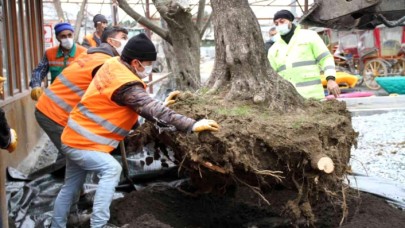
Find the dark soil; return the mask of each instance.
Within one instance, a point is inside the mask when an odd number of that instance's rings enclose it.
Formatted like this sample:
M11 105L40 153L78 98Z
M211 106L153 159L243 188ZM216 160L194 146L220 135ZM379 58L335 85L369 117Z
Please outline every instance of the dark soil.
M232 193L224 196L210 194L197 196L188 195L176 189L155 188L131 193L113 202L111 208L111 223L121 226L127 224L131 227L143 228L162 227L257 227L294 227L291 220L282 216L283 208L283 202L296 196L296 192L286 189L279 189L269 192L265 197L270 201L271 206L266 205L257 195L247 188L240 188ZM401 228L405 227L405 212L391 206L382 199L369 194L363 193L359 194L352 190L348 192L347 201L350 213L343 223L342 227L349 228ZM316 227L339 227L342 217L341 209L332 205L326 198L320 198L313 208L313 212L317 216ZM301 227L307 227L306 221L302 220L296 223Z
M350 157L350 150L356 143L357 133L352 129L350 113L346 109L345 103L336 101L321 102L309 100L301 106L287 112L276 111L263 104L255 104L248 100L224 100L225 95L220 93L213 95L183 93L171 108L177 112L197 120L205 118L217 121L221 128L218 132L205 132L194 134L166 131L167 127L157 131L155 125L150 123L143 124L129 140L132 147L141 146L151 141L156 142L158 151L173 150L176 163L182 170L186 170L197 193L216 193L223 194L236 186L248 186L253 192L265 192L277 185L281 185L298 193L294 198L283 201L281 206L286 207L286 216L297 222L304 218L311 224L315 222L316 217L312 211L316 199L323 194L329 195L330 200L340 207L344 206L342 182L345 176L350 170L348 164ZM334 162L334 172L327 174L315 168L314 164L322 156L329 156ZM129 151L137 151L133 148Z
M156 142L156 150L165 153L169 150L174 151L175 163L190 178L190 182L180 190L163 188L133 192L112 203L111 222L121 226L126 224L130 227L293 227L337 227L341 224L346 227L405 227L405 213L390 206L381 199L351 190L342 182L349 171L350 149L356 144L357 136L351 125L351 116L343 102L333 101L321 102L308 100L301 106L287 112L273 111L268 106L255 104L250 101L237 100L229 101L224 99L225 93L213 95L183 93L171 108L184 115L198 120L203 118L216 120L221 127L219 132L204 132L197 134L190 134L168 131L164 128L156 129L156 125L164 126L164 123L155 124L145 123L128 140L131 151L150 142ZM320 170L313 164L321 156L328 156L334 162L334 171L328 174Z

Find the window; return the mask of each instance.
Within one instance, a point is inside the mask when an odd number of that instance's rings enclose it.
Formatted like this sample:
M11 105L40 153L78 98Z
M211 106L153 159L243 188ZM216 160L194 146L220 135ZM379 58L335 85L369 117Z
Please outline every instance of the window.
M1 47L0 52L0 63L1 73L7 80L4 85L4 92L3 99L12 99L15 95L20 94L29 89L29 81L32 70L39 61L43 53L42 12L42 1L34 0L0 0L0 43Z

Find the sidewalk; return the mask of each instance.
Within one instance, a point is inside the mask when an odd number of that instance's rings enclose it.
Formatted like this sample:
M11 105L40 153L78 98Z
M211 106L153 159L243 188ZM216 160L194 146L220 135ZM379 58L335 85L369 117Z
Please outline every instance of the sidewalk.
M374 96L370 97L352 98L338 98L338 100L346 102L347 108L352 114L353 116L366 115L371 115L383 113L393 111L405 111L405 95L401 95L397 96Z

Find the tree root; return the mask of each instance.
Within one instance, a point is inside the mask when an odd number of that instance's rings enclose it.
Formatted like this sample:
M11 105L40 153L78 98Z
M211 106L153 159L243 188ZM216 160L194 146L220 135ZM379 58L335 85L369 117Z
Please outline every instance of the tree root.
M345 192L348 187L344 187L344 185L342 185L342 215L343 213L342 217L341 222L340 220L339 226L342 226L343 223L347 217L349 212L348 213L348 209L346 199L346 194Z
M231 175L231 176L234 180L236 182L246 186L249 188L261 198L266 204L270 206L270 202L262 195L264 194L261 194L260 189L259 187L255 187L250 185L236 177L235 175Z
M258 175L262 175L274 177L278 182L282 182L282 179L284 178L286 178L280 175L277 174L281 174L284 172L280 171L263 170L261 170L253 169L254 172Z

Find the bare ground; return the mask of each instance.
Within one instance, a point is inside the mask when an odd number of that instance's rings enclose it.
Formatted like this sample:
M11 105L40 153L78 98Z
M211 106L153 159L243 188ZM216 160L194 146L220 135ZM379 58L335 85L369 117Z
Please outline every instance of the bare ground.
M186 194L176 189L154 189L130 193L124 198L114 201L111 207L111 223L121 226L127 224L131 227L147 228L168 227L257 227L295 227L290 219L282 216L284 207L282 203L297 196L294 190L282 189L276 189L266 194L266 198L270 200L271 206L266 205L256 194L246 188L241 188L230 194L223 196L211 194L194 197ZM405 224L405 212L388 205L385 201L372 195L363 193L359 196L357 192L351 191L348 195L348 201L349 214L342 227L349 228L402 228ZM317 217L314 227L338 227L341 221L342 210L334 206L327 198L320 198L313 210ZM307 223L302 219L297 226L301 227L307 227Z

